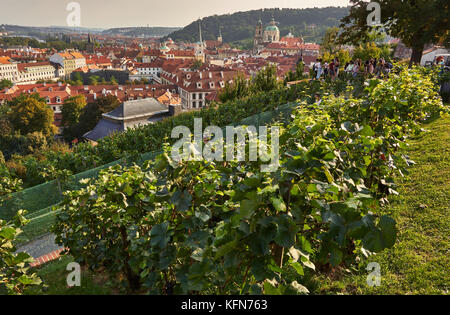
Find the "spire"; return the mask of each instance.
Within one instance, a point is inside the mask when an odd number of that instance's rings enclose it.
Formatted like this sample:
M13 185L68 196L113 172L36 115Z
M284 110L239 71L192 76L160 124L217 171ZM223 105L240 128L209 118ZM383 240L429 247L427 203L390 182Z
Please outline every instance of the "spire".
M201 20L199 20L199 38L200 38L199 42L202 43L203 43L202 35Z

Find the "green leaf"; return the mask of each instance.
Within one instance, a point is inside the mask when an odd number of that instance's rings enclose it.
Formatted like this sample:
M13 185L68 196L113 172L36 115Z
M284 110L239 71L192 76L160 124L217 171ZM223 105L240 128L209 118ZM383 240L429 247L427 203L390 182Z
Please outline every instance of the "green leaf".
M340 249L335 246L334 245L331 249L330 254L330 262L332 265L333 266L338 266L342 261L343 257L343 253Z
M151 239L151 245L154 246L158 247L162 249L166 247L170 239L170 237L168 233L169 222L164 222L164 223L153 226L152 230L151 231L151 236L150 241Z
M395 245L396 237L397 233L395 220L387 216L382 216L378 225L381 230L384 243L385 247L389 248Z
M300 284L296 281L293 281L290 286L299 294L309 294L309 290L304 286Z
M360 132L360 134L364 136L373 137L375 134L371 127L368 125L366 125Z
M281 295L282 293L280 289L276 287L276 281L274 280L272 281L266 280L264 284L264 291L265 295Z
M240 216L243 218L250 218L251 216L257 208L257 204L256 200L251 200L245 199L247 200L242 200L240 203Z
M302 265L298 262L295 262L291 263L291 265L296 271L298 275L303 276L304 276L304 271Z
M170 200L175 205L177 210L183 212L187 211L191 205L192 198L191 194L187 191L176 191Z
M286 211L286 206L284 202L284 201L279 198L272 197L271 200L272 203L274 207L277 211L284 212Z
M229 242L222 246L217 250L215 258L218 259L222 257L230 252L239 244L237 240L236 240Z
M287 247L289 248L294 245L297 231L298 230L296 225L291 218L285 215L278 217L276 221L278 225L277 228L277 234L275 238L275 242L279 245L283 247Z
M13 240L16 234L16 229L12 227L5 227L0 230L0 237L7 240Z

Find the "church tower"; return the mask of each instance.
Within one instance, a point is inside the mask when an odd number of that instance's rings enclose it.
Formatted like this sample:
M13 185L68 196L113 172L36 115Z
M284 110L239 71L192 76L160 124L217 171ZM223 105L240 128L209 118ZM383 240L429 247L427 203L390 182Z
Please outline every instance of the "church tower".
M199 42L196 43L195 48L195 58L203 63L205 62L205 51L204 53L205 48L205 44L203 41L201 24L201 20L199 20Z
M254 48L257 49L262 45L263 41L263 24L261 19L259 19L258 23L257 23L255 32L254 41Z
M221 31L221 27L219 27L219 37L217 39L218 42L223 43L223 39Z
M95 50L95 40L94 40L92 35L90 34L88 34L88 39L87 43L86 48L89 53L93 54Z

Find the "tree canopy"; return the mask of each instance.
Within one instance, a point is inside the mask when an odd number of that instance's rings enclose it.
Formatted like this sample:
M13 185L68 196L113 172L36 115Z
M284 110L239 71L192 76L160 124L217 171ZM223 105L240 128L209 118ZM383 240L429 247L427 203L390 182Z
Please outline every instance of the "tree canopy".
M46 136L52 136L56 133L56 128L53 124L54 116L52 109L47 104L47 103L36 94L30 95L22 94L11 102L10 101L11 110L8 114L8 119L12 125L15 131L19 131L23 134L27 134L35 132L41 132Z
M381 25L377 26L370 26L367 21L370 11L367 10L368 2L360 0L350 0L352 5L349 15L341 20L341 26L344 30L340 36L341 42L351 42L355 43L367 37L371 30L375 30L380 31L384 28L389 35L400 39L408 47L412 49L412 54L410 63L420 63L423 51L426 45L432 43L436 44L439 43L448 46L450 38L449 5L448 0L378 0L381 10Z

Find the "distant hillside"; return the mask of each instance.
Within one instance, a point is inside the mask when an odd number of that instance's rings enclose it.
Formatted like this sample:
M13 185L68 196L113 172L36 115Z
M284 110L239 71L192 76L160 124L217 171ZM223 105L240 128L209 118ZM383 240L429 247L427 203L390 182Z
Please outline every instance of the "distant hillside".
M14 36L29 36L36 37L41 39L45 39L46 37L51 36L58 34L64 34L77 32L82 33L97 33L101 30L93 28L80 28L82 27L73 28L65 26L36 27L29 26L25 26L11 25L4 24L0 26L0 32L5 31Z
M173 32L181 29L178 27L128 27L126 28L114 28L103 31L102 33L106 35L120 35L134 37L141 37L139 36L148 37L161 37L166 36Z
M273 15L278 24L282 36L287 35L291 29L294 35L302 35L307 42L320 42L327 28L340 25L339 20L348 14L348 8L344 7L329 7L325 8L293 9L272 9L256 10L224 15L216 15L204 18L202 21L202 27L203 39L210 40L216 39L219 33L219 27L221 28L224 41L230 43L241 41L249 41L254 35L256 24L260 18L266 26L271 20ZM198 21L195 21L184 28L174 32L167 36L176 41L181 41L194 42L199 40L199 32Z
M134 37L138 37L142 36L147 37L162 37L180 29L179 27L136 27L118 28L106 29L106 30L95 28L70 27L60 26L38 27L11 25L0 25L0 32L5 31L14 36L30 36L45 40L48 37L62 34L75 33L87 33L111 35L120 35Z

